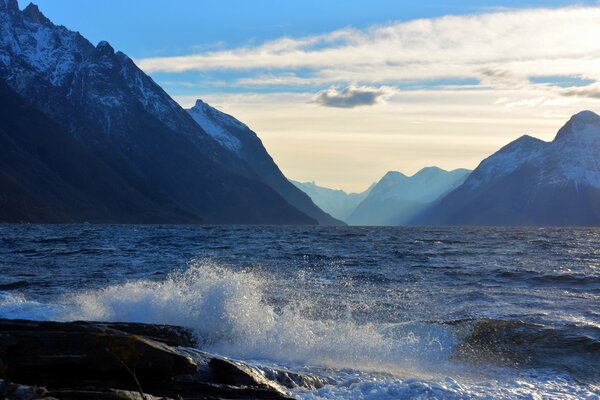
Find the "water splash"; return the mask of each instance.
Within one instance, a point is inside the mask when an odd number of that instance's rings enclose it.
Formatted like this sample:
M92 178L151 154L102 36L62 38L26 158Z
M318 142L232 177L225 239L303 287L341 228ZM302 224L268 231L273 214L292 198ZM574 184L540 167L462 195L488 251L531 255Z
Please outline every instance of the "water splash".
M345 315L337 319L309 319L304 311L314 307L304 295L301 300L288 302L282 307L268 302L266 294L272 282L257 271L234 271L210 262L194 262L187 271L170 274L164 281L140 280L79 293L71 297L72 308L60 318L66 320L77 319L138 322L180 325L194 329L203 348L221 354L242 359L265 359L280 362L336 368L353 368L401 374L425 371L424 365L439 365L448 359L456 342L450 329L424 324L393 324L385 326L370 323L360 324Z

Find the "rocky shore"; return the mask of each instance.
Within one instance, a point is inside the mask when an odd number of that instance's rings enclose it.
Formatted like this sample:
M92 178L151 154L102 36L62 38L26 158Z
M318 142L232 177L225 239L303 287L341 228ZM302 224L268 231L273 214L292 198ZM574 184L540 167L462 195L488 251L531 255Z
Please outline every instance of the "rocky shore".
M322 387L326 383L318 377L301 375L283 370L260 371L243 363L209 354L196 349L195 338L189 330L173 326L127 323L73 322L46 322L0 319L0 399L134 399L138 400L165 399L289 399L288 389L299 386L311 389Z

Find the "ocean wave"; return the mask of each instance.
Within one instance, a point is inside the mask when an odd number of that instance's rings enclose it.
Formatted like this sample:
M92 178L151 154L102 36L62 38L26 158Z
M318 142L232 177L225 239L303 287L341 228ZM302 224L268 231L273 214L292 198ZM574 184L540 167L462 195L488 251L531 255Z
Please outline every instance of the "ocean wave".
M43 303L27 299L23 294L3 291L0 291L0 317L5 318L16 319L47 320L60 319L64 312L64 309L62 305Z
M198 262L185 271L172 274L162 281L141 280L78 293L67 298L68 311L59 317L65 320L79 319L173 324L193 328L203 349L235 358L250 359L267 359L272 361L306 365L317 365L329 368L351 368L403 374L409 371L427 370L424 365L436 365L448 358L455 344L451 330L441 326L406 323L387 326L367 323L361 324L344 315L331 319L313 319L312 305L309 299L287 299L284 305L277 305L265 295L269 291L270 279L255 271L235 271L207 262Z
M84 290L66 295L54 304L33 301L14 291L0 293L0 316L11 318L159 323L183 326L193 329L203 350L260 365L282 365L293 370L304 371L326 378L330 384L311 390L299 388L295 394L301 398L352 398L375 399L414 398L448 399L493 398L532 398L532 394L551 393L550 398L588 398L600 382L597 367L600 363L600 329L585 324L551 327L514 320L475 318L454 320L410 321L399 323L358 323L348 314L333 315L329 311L317 316L313 310L320 302L310 296L294 296L292 288L298 286L288 282L283 283L260 269L234 270L211 262L193 262L187 270L173 273L160 280L137 280L93 290ZM586 384L573 383L571 376ZM277 293L286 298L282 303ZM522 382L513 382L518 375ZM279 293L282 287L289 292Z
M317 298L319 294L294 296L289 282L284 285L272 276L258 270L233 270L208 261L193 262L187 270L172 273L160 280L137 280L93 290L81 291L67 295L54 305L35 302L15 292L0 292L0 316L16 318L157 323L183 326L193 329L203 349L235 358L272 361L298 365L311 365L337 369L355 369L394 374L398 376L417 375L427 376L442 375L476 364L488 363L511 367L555 368L600 381L600 372L593 365L600 365L600 328L590 325L567 324L563 327L551 327L514 320L475 318L455 320L409 321L398 323L358 323L349 312L337 312L335 307L319 312L314 309L324 305ZM289 288L283 299L278 299L276 293L282 287Z

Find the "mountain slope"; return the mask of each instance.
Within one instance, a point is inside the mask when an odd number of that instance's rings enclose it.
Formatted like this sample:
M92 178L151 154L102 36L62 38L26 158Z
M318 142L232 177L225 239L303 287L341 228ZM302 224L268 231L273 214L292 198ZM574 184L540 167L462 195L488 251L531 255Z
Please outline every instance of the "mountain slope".
M312 199L287 180L266 150L257 135L247 126L233 117L214 108L198 99L195 106L187 110L189 114L201 128L220 144L224 149L243 161L258 179L272 188L290 204L299 210L313 218L323 225L340 225L340 222L319 208Z
M110 171L143 197L162 208L178 210L206 223L238 223L311 224L317 222L292 206L255 174L246 162L222 147L220 143L202 129L190 116L123 53L114 51L108 43L102 41L95 47L79 34L52 24L33 4L20 12L16 0L1 0L0 5L0 76L15 92L66 131L80 146L102 162ZM187 222L189 218L174 218L169 222ZM116 214L112 222L124 222Z
M555 226L600 226L600 117L591 111L585 111L573 116L558 133L552 142L546 142L527 136L519 138L483 161L462 185L416 219L415 223L433 225L510 225Z
M177 209L155 203L129 185L100 160L84 148L63 129L38 110L28 104L17 94L0 81L0 220L7 222L70 222L85 221L108 222L115 220L126 222L166 222L173 220L184 222L202 222L199 218Z
M463 169L459 169L451 171L446 171L436 167L429 167L421 170L414 175L409 177L399 172L390 171L376 184L365 199L357 206L348 219L349 223L353 225L402 225L406 224L419 213L432 203L464 182L470 171Z
M359 193L347 193L342 190L337 190L319 186L312 182L299 182L290 180L294 185L308 195L314 201L316 205L336 218L346 222L348 218L361 201L365 199L375 184L371 185L366 191Z

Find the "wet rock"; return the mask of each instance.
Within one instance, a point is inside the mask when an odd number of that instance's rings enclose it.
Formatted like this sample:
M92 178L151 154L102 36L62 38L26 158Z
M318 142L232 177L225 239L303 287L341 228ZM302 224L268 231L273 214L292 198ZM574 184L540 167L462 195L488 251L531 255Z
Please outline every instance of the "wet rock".
M268 379L258 371L244 364L230 360L216 358L212 358L209 363L218 381L225 384L240 386L254 386L273 390L285 395L285 389L280 385Z
M315 390L320 389L326 385L332 383L331 381L325 378L317 376L297 373L281 369L269 369L265 371L265 377L270 380L275 381L287 388L291 389L301 387L306 389Z
M85 399L94 400L171 400L170 398L164 397L157 397L149 394L132 391L111 389L103 390L59 390L51 392L50 395L55 396L56 399L67 400L87 400ZM48 398L43 399L48 400Z
M192 333L186 329L162 325L119 323L79 322L66 323L0 319L0 376L12 382L19 382L33 387L30 397L10 397L0 392L0 399L37 399L45 395L58 399L288 399L285 388L276 382L269 379L260 371L240 362L223 359L190 347L195 343Z
M152 324L132 323L112 323L108 324L102 323L86 323L106 329L111 329L135 335L143 336L166 344L170 346L180 346L193 347L197 345L197 342L192 332L188 329L176 326Z
M141 379L159 379L178 375L194 373L196 369L195 363L189 358L176 352L173 348L163 343L141 336L127 334L102 326L81 325L76 323L62 324L62 329L57 329L56 323L36 323L13 321L9 323L0 324L0 330L10 338L7 342L16 341L7 347L2 358L8 367L8 375L13 379L27 383L32 382L43 385L56 380L60 380L67 376L75 379L89 377L119 379L130 379L133 372Z
M38 387L17 384L6 381L0 379L0 399L17 400L32 400L44 398L47 393L46 389Z

